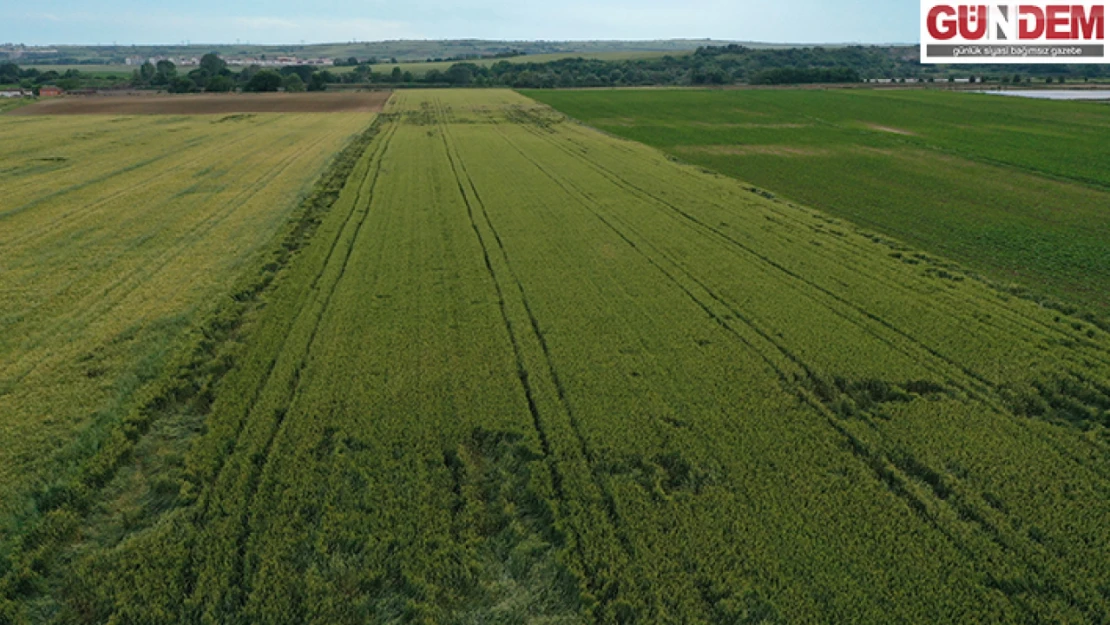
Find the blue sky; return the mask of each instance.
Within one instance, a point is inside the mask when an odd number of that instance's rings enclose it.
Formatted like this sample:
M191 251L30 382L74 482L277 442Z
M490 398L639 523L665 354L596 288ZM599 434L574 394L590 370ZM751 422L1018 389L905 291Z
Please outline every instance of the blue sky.
M469 0L457 4L440 0L254 0L235 2L213 0L161 1L117 0L6 0L0 4L0 41L38 45L66 43L84 44L199 43L266 43L333 42L357 40L465 38L531 40L705 38L783 42L917 42L919 3L914 0L698 0L685 1L633 0Z

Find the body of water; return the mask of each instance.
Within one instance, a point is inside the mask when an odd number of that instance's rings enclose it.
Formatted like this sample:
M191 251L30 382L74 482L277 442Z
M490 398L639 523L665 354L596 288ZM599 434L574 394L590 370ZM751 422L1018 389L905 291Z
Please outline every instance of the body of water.
M1038 99L1061 100L1103 100L1110 101L1110 90L1101 89L1103 90L1017 90L995 91L981 91L980 93L1032 98Z

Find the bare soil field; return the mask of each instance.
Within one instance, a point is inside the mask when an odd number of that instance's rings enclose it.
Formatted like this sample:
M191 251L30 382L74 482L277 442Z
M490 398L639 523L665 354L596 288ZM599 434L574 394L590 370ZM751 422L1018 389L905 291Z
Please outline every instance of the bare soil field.
M45 100L13 110L9 114L28 115L62 115L85 114L127 115L134 114L179 114L284 113L379 112L392 94L388 91L351 93L310 93L159 95L95 96L74 96Z

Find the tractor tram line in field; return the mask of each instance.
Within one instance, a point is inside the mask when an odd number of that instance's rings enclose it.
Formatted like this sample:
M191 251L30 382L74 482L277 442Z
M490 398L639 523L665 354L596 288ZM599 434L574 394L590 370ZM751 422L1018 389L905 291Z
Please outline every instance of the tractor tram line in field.
M25 469L16 479L5 480L0 573L0 621L11 617L9 598L26 592L38 597L45 587L31 571L59 570L53 560L66 551L75 524L112 518L100 507L118 504L116 491L136 474L125 450L144 445L153 419L167 420L169 429L182 426L166 406L200 388L171 390L175 400L153 397L180 366L189 366L195 333L224 332L226 327L191 328L199 319L228 308L220 300L244 266L252 266L271 235L284 226L299 193L363 121L353 116L261 116L221 128L213 118L174 118L168 128L184 134L151 141L168 130L164 118L121 119L123 135L102 132L103 120L74 117L59 124L70 137L62 158L41 123L34 124L44 141L20 141L24 155L64 164L62 191L40 183L43 176L58 176L35 168L6 170L18 180L39 180L6 197L19 211L0 211L14 238L5 242L5 261L13 269L0 277L0 288L18 290L29 306L4 318L23 338L3 345L5 352L0 408L6 416L2 445L14 462L4 470ZM133 147L121 171L119 159L90 156L109 134ZM153 158L147 155L168 143L173 147ZM159 430L172 441L185 432ZM64 202L77 194L79 207Z
M980 399L1000 414L1005 414L1005 411L998 402L992 399L993 392L997 390L995 386L968 368L960 365L945 357L938 353L934 349L922 344L918 343L910 336L894 327L889 323L855 306L857 311L883 324L884 326L897 332L907 339L923 348L933 356L940 359L946 366L954 366L970 378L971 384L976 386L980 389L978 393L973 393L972 396L979 395ZM787 350L772 340L770 342L783 352L789 358L805 369L808 373L811 385L821 381L815 376L810 368L800 361ZM845 431L842 427L834 421L832 425L842 433L852 439L853 447L858 448L860 444L857 438L853 436L850 432ZM889 469L884 469L877 466L876 470L880 479L889 482L891 478L890 476ZM897 492L900 491L904 494L907 494L906 489L898 486L895 484L890 486ZM843 299L836 295L822 289L819 289L841 302L845 303ZM892 467L893 461L887 458L880 461L888 467ZM821 406L823 412L831 418L833 417L827 408ZM979 518L974 513L964 512L963 514L969 515L973 518ZM788 275L797 276L788 270L784 270ZM537 130L531 129L533 133L542 136ZM864 453L864 457L874 456L869 453ZM733 244L738 242L726 236ZM924 509L918 504L918 510L924 512ZM769 338L766 333L760 332L765 338ZM601 220L611 227L613 226L603 219ZM734 308L731 312L736 316L737 312ZM918 467L915 471L919 472L924 470ZM634 243L628 241L633 247L637 247ZM998 531L992 529L990 533L995 533ZM915 460L909 466L913 468ZM812 283L806 283L812 286L817 286ZM967 392L971 392L970 389L963 389ZM894 478L903 480L906 478ZM991 529L988 525L985 529ZM874 460L868 462L873 464ZM658 197L653 199L658 201ZM903 464L903 468L908 465ZM622 235L622 238L628 239ZM941 496L942 499L947 497ZM582 150L584 154L586 150ZM768 259L760 257L764 260ZM711 295L713 291L709 291ZM739 318L743 318L742 314ZM866 446L862 449L866 450Z
M801 276L770 258L760 254L733 237L696 219L674 204L636 187L631 188L645 198L658 203L732 245L736 246L794 279L800 280L806 287L798 290L799 297L808 297L808 290L815 290L882 326L942 363L942 368L955 367L968 377L971 386L958 385L958 389L991 404L991 395L998 391L997 384L919 340L886 320L847 300L843 297ZM1085 357L1093 359L1102 364L1110 364L1110 354L1098 349L1098 344L1079 332L1071 332L1069 328L1050 324L1044 320L1017 313L1014 318L1029 323L1031 329L1056 335L1062 340L1074 341L1087 348L1096 348L1084 353ZM871 330L869 331L874 337L903 352L911 358L920 358L923 354L913 354ZM896 282L888 282L888 286L912 293L912 287ZM1014 339L1028 342L1031 347L1035 346L1033 340L1025 336L1019 336ZM880 274L868 279L884 281L887 277ZM831 311L854 323L850 318L830 307ZM594 163L601 170L612 176L614 174L599 164ZM997 403L992 406L1000 411L1006 411ZM1012 314L1018 311L1004 310L1002 314ZM786 350L785 354L793 360L798 360ZM569 156L576 156L573 151L565 150ZM717 204L718 208L727 209L727 207ZM960 311L950 309L954 315ZM785 216L787 212L783 211L778 214ZM735 309L732 314L739 314Z
M626 224L623 225L642 242L640 246L603 216L590 208L588 197L580 190L573 194L579 203L641 254L669 280L681 289L712 318L740 340L747 347L764 358L783 383L784 388L802 393L808 398L812 393L797 387L800 382L804 388L812 389L817 385L827 384L811 367L785 345L775 339L735 305L724 298L675 259L668 256ZM730 245L735 245L752 254L750 249L727 235L695 219L673 204L615 177L613 173L596 162L590 161L598 171L603 173L617 184L629 189L650 202L657 203L721 238ZM718 305L724 308L726 312L717 312L648 254L643 252L642 247L660 255L673 267ZM728 323L728 319L738 319L758 336L750 340ZM793 278L800 277L768 258L756 254L756 258ZM872 331L872 336L894 349L901 351L911 358L916 356L893 342ZM943 366L953 364L923 345L918 345L945 364L935 373L942 373ZM779 362L766 355L770 352L779 354L794 367L786 367L784 362ZM857 325L856 321L830 307L830 311ZM770 349L758 349L752 340L765 342ZM564 149L568 156L576 156L572 150ZM534 129L528 128L539 137L545 137ZM798 290L799 297L806 297L804 290ZM514 146L523 156L528 157L518 146ZM839 299L835 294L824 292L834 299ZM566 185L552 177L555 181L566 189ZM960 387L962 391L975 393L969 389ZM812 283L806 282L806 287L814 287Z
M677 215L697 229L713 236L739 251L739 255L753 257L756 261L756 266L769 273L774 270L801 284L799 287L792 287L799 297L810 298L816 303L890 347L912 358L917 356L867 326L860 318L866 318L879 324L910 344L949 366L955 366L975 381L985 385L986 381L981 379L973 372L949 359L883 319L792 270L734 237L704 222L675 204L648 192L623 179L594 161L589 161L600 171L609 177L613 182ZM756 327L754 323L699 282L699 286L706 290L712 297L728 307L731 314L742 320L769 342L786 357L802 368L811 379L815 377L810 369L799 358L782 345L771 339L767 332ZM820 295L859 315L854 316L818 299Z
M913 457L900 461L874 449L850 429L832 407L830 398L822 399L817 395L829 393L829 382L784 345L672 258L663 257L728 313L716 312L642 249L650 249L659 254L650 241L631 230L643 243L637 244L590 205L588 196L579 189L572 190L567 186L575 184L570 181L562 182L501 133L503 138L522 156L547 175L581 206L590 212L634 249L718 323L736 337L745 346L761 356L777 375L785 391L796 393L809 406L826 417L830 426L841 435L862 461L874 470L876 478L890 489L892 493L906 500L908 505L956 545L963 543L958 535L948 530L930 515L929 506L935 506L948 500L955 485L938 482L933 486L931 504L924 503L909 485L912 473L939 475L932 469L920 466ZM986 380L946 358L885 322L857 308L861 312L907 338L942 363L934 372L941 374L949 367L955 366L965 374L977 391L950 380L958 389L988 406L1000 414L1005 414L1005 409L992 398L994 387ZM665 206L747 252L753 252L727 235L705 225L672 204L623 180L609 178L615 183L627 188L648 200ZM999 531L964 501L956 501L954 505L960 506L960 515L979 523L1005 549L1013 549L999 537ZM730 324L728 319L739 319L768 346L762 350ZM793 278L801 277L768 258L756 255L760 259ZM790 371L775 359L768 356L767 348L777 352L793 365ZM527 129L537 137L555 143L556 137L528 125ZM842 304L843 299L807 281L807 287L816 287ZM590 161L598 171L611 176L615 175L598 163ZM875 337L894 349L901 348L875 333ZM568 156L577 156L572 150L563 149ZM1065 597L1070 601L1077 601L1076 597ZM588 152L580 145L582 155ZM907 351L906 356L915 356Z
M630 232L642 241L638 244L603 215L592 208L589 202L590 198L584 191L575 187L572 181L564 181L545 169L518 146L505 137L506 142L510 145L524 158L528 160L558 185L584 209L590 212L604 225L640 254L643 259L656 269L671 283L680 290L712 319L736 338L745 348L762 357L766 364L787 387L796 377L785 371L784 364L770 357L767 351L759 349L755 342L761 339L772 346L789 361L804 368L798 358L778 344L767 334L686 269L669 258L630 227ZM664 257L666 261L712 300L725 307L729 313L720 313L692 291L690 286L684 284L651 255L642 250L646 248ZM751 330L756 333L757 337L747 337L728 322L730 318L739 319Z
M903 485L905 478L891 467L889 458L880 457L843 425L832 410L814 395L812 388L825 382L803 361L730 303L681 265L663 255L666 261L727 312L723 313L717 311L642 249L647 248L659 255L659 250L646 240L638 244L599 213L590 208L587 197L577 188L572 192L568 186L545 170L518 147L513 145L518 152L546 173L583 207L634 249L640 252L641 256L719 325L731 334L747 349L762 357L767 366L776 374L785 391L796 393L809 406L826 417L831 427L844 437L858 455L875 469L877 478L886 484L897 495L906 499L915 510L927 516L925 508ZM758 336L750 338L730 324L731 319L739 320ZM789 367L768 354L776 352L794 367ZM761 349L754 341L765 343L767 348ZM651 196L652 200L666 204L658 198ZM630 229L639 238L638 233Z
M370 158L372 171L359 183L355 185L357 193L340 231L341 236L336 238L327 255L327 259L308 290L321 302L317 306L301 308L300 314L312 315L311 327L297 363L293 368L287 384L287 396L282 403L292 405L298 393L302 373L305 369L316 342L321 320L346 272L352 252L371 208L371 200L375 184L381 171L381 161L389 146L391 133L379 141L376 153ZM286 411L278 411L271 426L271 430L259 454L261 465L257 461L246 488L242 508L245 513L235 553L244 554L248 552L248 540L251 530L251 515L258 492L259 481L266 465L276 461L272 456L274 445L285 423ZM239 557L229 585L233 587L243 585L245 577L245 558ZM336 263L339 267L337 274L321 288L320 283L328 268ZM350 238L342 250L337 250L343 234L349 227L353 230ZM254 403L247 406L248 415L253 411ZM267 376L260 387L270 383L271 379ZM357 223L350 225L358 212ZM281 352L286 352L286 345L282 345Z
M346 183L354 192L349 204L334 238L302 297L306 297L296 311L286 332L282 333L265 372L251 391L251 399L240 407L241 415L233 419L237 431L230 437L231 447L214 472L210 487L216 493L226 490L230 481L237 480L241 485L231 505L237 508L240 521L234 546L228 545L230 553L236 554L235 563L225 582L226 589L246 588L246 555L251 531L251 519L261 480L267 465L277 461L273 456L273 448L286 422L287 409L274 406L291 406L297 397L303 372L317 340L321 321L345 273L354 247L371 208L370 202L381 167L382 156L388 148L392 133L387 125L386 135L375 138L367 172L354 171L361 177L356 184ZM218 499L208 496L203 498L198 518L221 527L218 520L227 511L210 509ZM228 460L237 458L240 445L252 452L251 461L245 468L238 464L228 467ZM258 428L261 423L261 444L249 444L254 437L243 429L252 426ZM378 117L368 132L379 136L383 118ZM306 331L296 329L306 324L312 327Z
M578 419L554 364L549 347L519 277L514 270L503 241L494 224L473 180L469 175L450 134L451 118L441 100L434 103L438 128L474 232L482 248L485 261L498 294L503 317L520 366L520 377L539 439L551 468L554 485L564 508L569 505L572 497L586 499L585 508L590 509L589 501L601 497L607 517L604 521L595 515L577 525L578 556L587 573L587 579L593 592L603 597L608 590L605 569L617 568L628 563L613 560L612 553L606 560L593 562L583 545L589 545L591 534L600 533L594 540L604 542L608 535L616 535L627 557L634 551L628 538L621 530L613 494L593 467L595 461L581 430ZM504 297L505 291L490 260L489 247L475 217L474 206L478 207L482 219L497 248L498 263L511 280L530 332L526 331L523 343L516 333ZM552 446L550 431L560 429L555 424L566 423L576 442L568 452L563 445ZM536 378L530 375L526 360L542 362L540 368L545 372L538 388L530 381ZM568 473L589 473L596 493L578 492L584 489L583 479L571 477ZM550 397L554 394L558 401L535 401L536 395ZM537 354L537 348L542 357L523 358L524 353ZM564 487L564 481L572 485L570 489ZM557 441L567 438L555 435Z

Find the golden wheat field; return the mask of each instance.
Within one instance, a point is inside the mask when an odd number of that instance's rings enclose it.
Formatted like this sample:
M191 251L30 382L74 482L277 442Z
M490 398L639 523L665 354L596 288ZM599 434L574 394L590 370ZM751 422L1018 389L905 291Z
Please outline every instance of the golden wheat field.
M238 272L288 219L298 199L352 134L369 123L371 116L360 114L329 115L238 115L222 117L0 117L0 336L0 518L18 520L30 501L19 495L54 479L98 445L98 436L111 425L136 391L157 375L180 332L228 291ZM10 533L12 522L0 529L0 538Z

